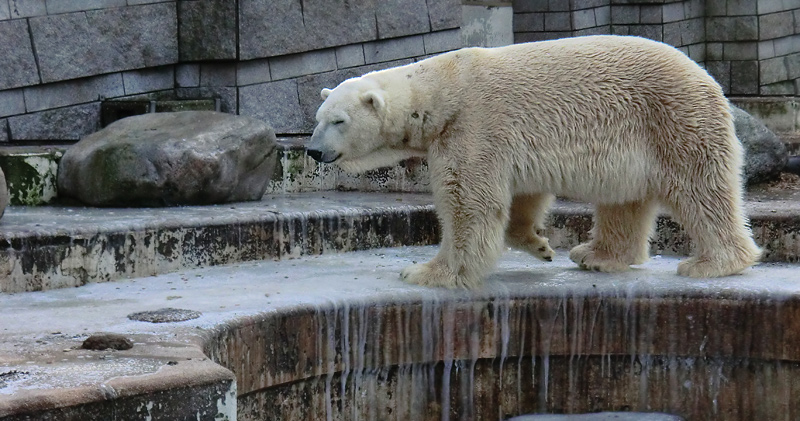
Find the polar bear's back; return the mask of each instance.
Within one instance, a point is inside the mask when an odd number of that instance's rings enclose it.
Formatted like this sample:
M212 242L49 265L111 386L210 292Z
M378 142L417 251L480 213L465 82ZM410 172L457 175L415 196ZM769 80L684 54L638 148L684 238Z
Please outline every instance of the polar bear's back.
M558 194L596 201L628 201L648 195L657 182L675 182L667 179L678 173L696 172L703 159L717 159L734 168L741 165L741 147L735 137L727 100L718 84L698 65L678 50L664 44L638 37L592 36L514 45L491 49L468 49L447 54L460 70L457 78L462 102L464 109L475 111L474 115L461 118L478 122L496 136L492 141L504 143L513 150L511 165L526 179L521 184L535 185ZM617 197L609 196L608 183L620 183ZM528 174L526 168L536 168L534 176ZM498 118L487 118L487 113Z

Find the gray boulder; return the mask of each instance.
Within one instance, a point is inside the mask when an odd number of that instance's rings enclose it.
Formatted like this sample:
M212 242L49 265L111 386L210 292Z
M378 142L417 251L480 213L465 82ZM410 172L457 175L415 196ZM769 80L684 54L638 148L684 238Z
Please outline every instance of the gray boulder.
M276 141L273 130L263 122L251 118L209 111L189 111L185 112L147 114L122 119L97 132L86 137L68 149L61 160L58 172L59 196L73 198L92 206L147 206L196 205L258 200L263 196L274 169Z
M0 169L0 219L3 216L4 212L10 201L10 198L6 180L2 169Z
M743 145L745 150L744 178L747 185L768 181L778 178L785 167L788 159L788 152L783 142L758 119L731 103L731 110L733 114L736 134Z

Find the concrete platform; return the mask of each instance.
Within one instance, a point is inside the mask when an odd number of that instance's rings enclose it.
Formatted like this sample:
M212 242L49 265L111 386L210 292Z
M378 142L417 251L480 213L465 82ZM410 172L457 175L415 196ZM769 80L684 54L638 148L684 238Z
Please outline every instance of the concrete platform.
M369 374L365 367L456 360L519 361L547 357L553 365L551 390L529 392L544 397L544 408L519 408L517 414L553 409L547 394L570 390L555 372L556 355L609 358L622 355L623 366L634 370L636 355L664 355L693 362L699 357L738 361L800 361L800 265L772 263L759 265L738 276L709 280L693 280L675 276L678 258L659 256L626 273L613 275L579 271L561 249L555 262L545 264L519 252L507 252L483 289L475 292L428 289L404 284L397 278L401 267L433 257L436 246L394 248L266 262L243 263L43 292L0 294L0 419L131 419L237 419L236 394L251 398L239 403L239 419L272 419L253 400L260 392L292 387L314 378L329 391L311 401L282 396L300 406L323 411L292 419L324 419L330 408L331 379L334 373ZM538 329L547 349L521 342L516 307L533 298L540 323L550 319L550 327L528 325L528 329ZM438 325L426 334L410 320L388 315L406 308L421 312L422 319L455 317L467 326L480 326L472 340L463 326L438 331ZM129 320L128 314L168 307L202 312L201 317L183 322L154 324ZM121 351L93 351L80 349L82 340L97 332L119 333L134 340L133 349ZM720 388L702 410L719 415L702 419L748 419L732 415ZM628 407L632 410L662 411L692 418L698 412L680 413L684 406L664 407L653 398ZM790 396L788 414L800 414L799 396L782 394L780 400ZM279 350L287 347L306 354L309 360L289 358ZM704 381L720 380L713 370L695 370ZM598 321L606 311L618 312L621 322ZM289 326L288 333L264 326L280 319ZM662 325L658 317L675 318L674 326ZM363 346L393 336L392 343ZM317 317L316 324L306 324L301 317ZM610 400L605 410L619 410L618 405ZM708 396L706 388L687 392ZM516 379L519 390L531 381ZM601 334L593 346L591 331Z
M90 282L101 282L173 272L179 270L248 261L267 260L404 245L426 245L438 242L438 223L430 195L406 193L318 192L314 193L267 195L262 201L212 206L132 209L109 209L61 206L41 207L9 207L0 225L0 292L21 292L80 286ZM796 261L800 255L800 190L752 192L746 205L757 243L765 248L764 261ZM587 240L591 225L591 205L560 202L553 207L546 234L554 248L569 248ZM652 253L682 255L689 254L691 245L679 226L665 216L658 219Z

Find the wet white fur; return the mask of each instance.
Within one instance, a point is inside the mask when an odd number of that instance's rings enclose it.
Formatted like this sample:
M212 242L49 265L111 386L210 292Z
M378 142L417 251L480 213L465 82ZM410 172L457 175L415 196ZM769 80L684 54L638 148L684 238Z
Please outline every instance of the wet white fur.
M322 92L327 99L319 109L313 144L342 155L338 163L347 171L361 171L387 165L409 156L427 155L436 207L442 226L441 250L432 261L403 269L402 278L418 285L477 288L486 272L492 268L505 242L541 257L548 240L537 235L553 195L591 202L597 206L591 241L573 248L569 257L583 268L607 272L622 271L649 258L649 240L658 206L662 205L682 224L696 246L693 256L679 264L678 274L695 277L714 277L735 274L754 264L760 255L742 211L741 168L743 151L735 135L729 105L718 84L699 66L671 46L637 37L595 36L515 45L492 49L474 48L462 49L405 66L372 73L343 82L335 90ZM346 126L335 130L328 123L346 115Z

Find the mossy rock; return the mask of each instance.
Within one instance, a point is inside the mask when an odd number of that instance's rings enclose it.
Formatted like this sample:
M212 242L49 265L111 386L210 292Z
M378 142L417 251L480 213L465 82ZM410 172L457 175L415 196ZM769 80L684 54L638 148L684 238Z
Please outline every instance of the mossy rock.
M48 204L55 200L57 196L57 172L59 160L63 154L59 151L51 152L29 152L11 153L0 155L0 166L4 174L11 205L24 206L32 206Z

